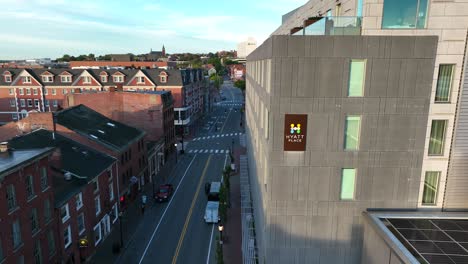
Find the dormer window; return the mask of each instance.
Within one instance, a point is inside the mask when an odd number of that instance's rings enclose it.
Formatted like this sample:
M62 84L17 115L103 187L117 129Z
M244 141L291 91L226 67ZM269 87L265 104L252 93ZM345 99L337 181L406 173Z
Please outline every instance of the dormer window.
M162 83L166 83L167 81L167 76L160 76L160 82Z
M61 82L64 83L70 83L71 81L71 76L61 76Z
M123 81L123 76L113 76L113 81L116 83L122 83Z
M48 83L53 82L53 76L42 76L42 78L43 82L47 82Z
M22 77L23 83L31 83L31 77L29 76L24 76Z
M87 76L83 76L83 83L87 84L91 83L91 77Z
M11 79L11 75L5 75L5 82L9 82L8 83L12 81Z
M101 82L107 82L108 80L107 76L101 76Z
M145 78L141 76L139 77L137 77L137 83L141 83L139 84L145 83Z

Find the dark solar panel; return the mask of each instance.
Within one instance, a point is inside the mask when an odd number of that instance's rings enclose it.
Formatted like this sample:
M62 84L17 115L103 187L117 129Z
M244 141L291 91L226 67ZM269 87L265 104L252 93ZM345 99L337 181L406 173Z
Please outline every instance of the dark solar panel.
M424 233L419 230L415 229L398 229L402 236L408 240L430 240L424 234Z
M455 220L454 222L459 226L463 229L461 230L468 231L468 221L462 220Z
M416 219L409 221L419 229L432 229L437 230L438 228L436 226L426 219Z
M459 264L468 264L468 256L461 256L449 255L449 256L452 260L454 263Z
M433 242L429 241L409 241L410 244L420 253L432 253L441 254L443 253Z
M468 254L468 252L464 251L466 250L460 246L456 243L452 242L434 242L438 248L439 248L446 254L466 255Z
M463 247L468 251L468 243L458 243Z
M407 219L388 219L388 220L391 224L397 228L415 228L415 226Z
M454 231L460 231L462 230L460 226L459 226L452 220L432 220L432 222L438 226L441 229L445 231L453 230Z
M451 241L451 238L447 236L444 232L435 230L421 230L428 238L428 240L439 241Z
M453 239L457 242L468 242L468 232L458 231L447 231L446 233Z
M453 264L456 263L452 261L448 256L444 255L437 255L423 254L423 257L431 264Z

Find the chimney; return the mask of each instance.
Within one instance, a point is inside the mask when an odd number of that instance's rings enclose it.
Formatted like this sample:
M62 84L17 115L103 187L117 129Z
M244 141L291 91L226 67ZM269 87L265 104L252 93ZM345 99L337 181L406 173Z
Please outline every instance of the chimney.
M8 152L9 149L8 142L1 142L0 145L0 153L4 153Z

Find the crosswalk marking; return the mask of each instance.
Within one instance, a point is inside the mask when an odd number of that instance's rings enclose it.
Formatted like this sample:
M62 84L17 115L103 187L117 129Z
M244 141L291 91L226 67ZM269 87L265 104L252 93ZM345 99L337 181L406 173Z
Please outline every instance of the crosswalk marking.
M208 153L208 149L207 151L206 149L204 153Z
M224 153L224 150L221 150L220 153Z
M205 140L219 138L233 136L239 136L244 134L242 133L237 132L235 133L230 133L220 134L209 136L198 137L193 139L193 141L196 141Z
M212 150L211 148L210 153L213 153L213 149Z
M198 151L198 150L199 149L195 150L195 153L199 152Z
M215 150L215 153L218 153L218 150Z
M215 136L218 138L219 138L219 135Z
M229 152L229 150L221 149L191 149L186 151L188 152L186 153L195 154L228 154Z
M192 153L193 151L194 150L189 150L188 153Z

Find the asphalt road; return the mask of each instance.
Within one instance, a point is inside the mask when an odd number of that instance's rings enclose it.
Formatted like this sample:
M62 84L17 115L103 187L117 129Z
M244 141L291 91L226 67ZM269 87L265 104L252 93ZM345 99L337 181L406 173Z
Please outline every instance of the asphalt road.
M223 168L229 161L228 151L239 144L239 135L241 131L240 123L242 94L240 90L233 87L231 82L227 81L222 88L223 96L227 99L214 106L213 112L205 116L202 126L196 138L188 143L184 155L180 155L174 174L173 181L175 192L171 200L167 203L153 205L146 213L150 215L132 238L131 244L116 263L215 263L215 237L218 233L215 225L205 223L203 218L207 200L204 190L205 182L220 181Z

